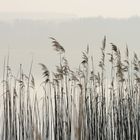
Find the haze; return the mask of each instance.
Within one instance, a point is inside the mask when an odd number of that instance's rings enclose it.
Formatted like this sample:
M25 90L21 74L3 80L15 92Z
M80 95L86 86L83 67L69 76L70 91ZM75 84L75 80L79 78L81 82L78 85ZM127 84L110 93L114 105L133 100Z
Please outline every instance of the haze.
M124 49L127 43L133 55L133 51L139 53L140 40L139 42L140 30L139 26L140 24L140 7L139 9L140 1L138 0L116 0L105 0L107 1L99 0L33 0L0 0L0 67L2 67L4 56L8 56L7 55L9 49L10 54L10 58L11 65L14 69L18 69L19 64L22 63L26 67L25 70L28 71L32 57L33 57L35 64L35 70L37 74L40 69L37 64L41 62L53 69L58 62L58 57L51 47L51 41L49 38L50 36L54 37L63 45L66 50L66 55L72 66L77 67L81 59L80 54L86 47L88 43L94 56L96 60L100 56L99 52L104 35L108 36L107 37L108 48L110 47L109 43L113 42L117 45L122 49ZM1 68L0 72L2 72Z
M49 38L50 36L56 38L60 43L66 50L66 55L70 61L71 65L75 67L80 63L81 59L81 53L86 47L88 43L96 60L100 55L100 48L102 44L102 40L105 34L107 37L107 48L111 48L110 43L112 42L117 45L122 49L123 49L128 45L133 55L133 51L139 52L140 40L139 42L140 30L139 26L140 24L140 17L134 17L126 19L114 19L109 18L105 19L106 18L97 17L99 18L78 18L63 20L54 20L56 19L50 20L42 20L22 19L18 19L7 21L0 20L0 56L1 64L3 63L3 59L7 54L9 49L11 60L11 64L16 67L21 63L25 64L25 66L29 65L33 55L36 64L40 62L47 64L51 68L58 64L58 57L57 53L53 51L51 41Z

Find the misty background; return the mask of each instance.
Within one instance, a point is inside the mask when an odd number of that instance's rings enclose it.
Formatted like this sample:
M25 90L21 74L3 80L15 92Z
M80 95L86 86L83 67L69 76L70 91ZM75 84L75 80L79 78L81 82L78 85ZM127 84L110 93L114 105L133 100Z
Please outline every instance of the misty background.
M3 62L5 57L7 57L9 52L10 60L10 65L12 70L14 74L17 74L20 65L21 63L26 74L27 72L28 74L32 58L33 58L33 73L37 76L36 78L40 77L41 73L41 70L38 63L44 63L49 69L54 70L56 65L59 64L59 55L54 51L49 37L53 37L64 47L66 51L65 55L68 60L71 67L76 68L81 61L82 57L82 53L86 48L88 44L91 50L90 52L97 64L101 55L100 50L104 36L108 37L107 38L107 48L110 49L111 47L110 43L113 43L119 47L123 51L127 45L130 50L132 55L135 50L139 57L140 49L139 51L140 43L140 38L139 40L140 32L140 27L139 29L140 21L140 17L136 16L128 18L108 18L98 17L82 18L72 15L55 14L31 13L22 14L14 13L0 13L0 72L2 73Z

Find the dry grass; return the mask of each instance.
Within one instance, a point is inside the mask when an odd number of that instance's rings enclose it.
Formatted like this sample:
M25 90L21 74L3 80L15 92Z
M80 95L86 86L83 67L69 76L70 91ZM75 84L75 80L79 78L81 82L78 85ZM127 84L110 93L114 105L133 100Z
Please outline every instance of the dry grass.
M51 38L53 46L56 52L58 52L60 56L60 63L56 68L56 72L51 73L45 65L40 63L42 70L44 80L41 84L43 97L40 99L35 89L35 80L32 74L32 62L29 74L25 74L21 64L19 70L19 74L16 76L13 75L8 60L4 61L3 80L3 121L1 127L1 140L54 140L140 140L140 65L140 61L136 53L132 61L131 59L130 61L128 48L126 46L126 56L124 60L122 60L121 52L117 46L112 43L110 45L112 49L110 53L106 53L106 36L102 42L101 55L101 59L99 62L99 71L95 71L93 57L89 55L89 46L82 54L82 60L80 65L76 71L74 71L69 67L67 59L64 56L65 50L55 38ZM108 79L106 74L110 70L110 76ZM109 64L111 67L105 66Z

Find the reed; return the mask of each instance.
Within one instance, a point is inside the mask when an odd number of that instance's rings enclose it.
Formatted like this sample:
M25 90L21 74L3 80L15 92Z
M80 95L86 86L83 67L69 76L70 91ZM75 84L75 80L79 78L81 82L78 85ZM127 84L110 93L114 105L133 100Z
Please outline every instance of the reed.
M65 49L56 39L51 37L53 49L59 54L59 62L55 72L51 72L46 65L39 63L42 70L43 81L40 85L42 89L38 93L36 90L36 82L32 73L32 69L33 61L31 62L31 66L28 74L25 74L22 65L20 65L18 74L15 76L12 72L9 62L9 58L5 59L3 67L2 96L2 113L3 119L1 127L1 140L94 140L140 140L140 60L135 52L132 60L130 57L128 47L126 47L125 58L123 58L118 46L112 43L107 45L105 36L103 40L101 50L101 58L99 61L99 66L95 66L94 63L93 56L90 56L90 49L88 45L86 50L82 52L82 58L81 62L76 70L71 69L65 56ZM112 47L109 53L105 52L107 47ZM38 96L42 94L42 98Z

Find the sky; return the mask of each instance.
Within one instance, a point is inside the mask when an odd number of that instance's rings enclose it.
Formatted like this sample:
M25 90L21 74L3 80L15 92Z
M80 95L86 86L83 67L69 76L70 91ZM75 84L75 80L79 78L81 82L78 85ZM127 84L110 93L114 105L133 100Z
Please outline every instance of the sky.
M115 17L120 18L134 16L139 16L140 14L140 7L139 9L140 4L140 0L0 0L0 12L32 12L39 13L37 12L46 13L59 13L63 14L74 15L80 17L91 17L96 16L111 17Z
M140 54L139 45L140 47L139 35L140 37L140 18L132 18L124 19L132 16L140 16L140 0L0 0L0 68L2 67L4 57L8 55L8 49L10 53L10 62L12 69L18 69L19 64L23 64L25 68L24 70L28 72L29 70L31 60L33 55L34 61L35 73L40 76L39 72L41 72L38 63L43 63L53 69L58 63L58 56L54 52L52 48L51 40L49 38L50 36L56 38L68 52L66 56L71 64L75 67L81 62L81 53L86 47L88 43L93 51L93 55L96 54L94 60L98 63L97 57L98 59L100 56L100 48L102 44L102 40L105 34L107 36L108 46L110 49L110 42L114 43L123 49L127 43L133 55L133 50ZM38 15L37 18L45 14L45 18L50 15L51 19L57 17L55 21L29 20L21 20L26 16L32 17L32 12L34 17L34 15ZM99 17L97 16L107 17L111 17L114 19L102 18L95 18L91 19L85 18L77 18L78 17ZM66 17L71 20L66 21L56 22L61 16L62 14L62 19ZM18 20L13 20L14 16L20 18ZM3 22L3 20L8 19L8 22ZM121 20L115 19L113 18L121 18ZM70 18L75 16L77 19ZM0 69L0 72L1 74L3 69ZM11 21L9 23L9 16ZM17 13L20 15L15 16Z

